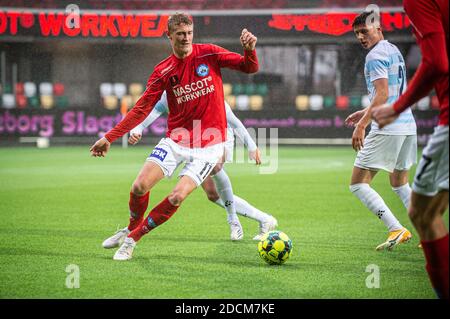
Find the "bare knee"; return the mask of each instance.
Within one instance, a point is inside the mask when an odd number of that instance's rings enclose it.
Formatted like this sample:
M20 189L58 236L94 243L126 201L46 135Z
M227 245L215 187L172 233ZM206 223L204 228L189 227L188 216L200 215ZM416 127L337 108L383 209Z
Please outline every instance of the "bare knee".
M415 227L424 228L430 227L432 225L436 218L442 216L446 210L448 206L448 194L440 193L432 198L417 194L413 193L410 206L408 210L408 214L411 220Z
M171 205L179 206L185 199L188 195L189 194L179 189L174 189L168 197L168 200L173 204Z
M424 212L420 213L417 209L417 208L412 205L410 205L408 210L408 214L411 221L416 228L419 227L423 227L425 224Z
M146 183L138 178L139 179L136 179L132 186L131 192L136 195L142 196L143 195L147 193L150 189L146 184Z
M218 201L220 198L220 196L215 192L208 192L206 193L208 200L209 200L214 203Z
M400 187L406 184L408 184L409 180L409 171L407 170L401 171L397 170L393 170L395 171L389 175L390 181L391 186L395 188L398 187Z

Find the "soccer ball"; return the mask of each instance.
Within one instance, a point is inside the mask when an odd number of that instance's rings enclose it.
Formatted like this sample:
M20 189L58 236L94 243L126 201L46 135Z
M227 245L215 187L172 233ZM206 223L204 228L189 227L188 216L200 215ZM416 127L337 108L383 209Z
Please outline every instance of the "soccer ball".
M278 264L283 264L292 254L292 250L293 246L292 242L289 238L284 232L278 231L271 231L264 235L264 236L258 244L258 249L260 257L269 264L273 265Z

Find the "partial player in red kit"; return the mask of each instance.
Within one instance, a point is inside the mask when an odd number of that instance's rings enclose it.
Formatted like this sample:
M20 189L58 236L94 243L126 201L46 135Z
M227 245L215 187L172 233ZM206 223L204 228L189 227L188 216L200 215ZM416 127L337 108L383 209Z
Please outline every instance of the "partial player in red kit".
M449 0L404 0L404 8L412 23L415 35L422 53L422 60L420 65L404 94L392 105L385 105L373 111L372 116L382 127L389 124L402 112L428 94L434 88L437 94L440 105L439 123L425 148L414 179L409 215L420 237L426 260L426 268L433 286L439 298L449 299L449 238L448 231L444 223L443 215L448 208L449 198L449 130L448 126L449 106L449 63L448 59L449 31Z
M142 122L156 105L165 90L167 94L169 110L167 134L154 149L148 158L132 186L129 203L130 215L130 223L126 230L122 230L106 240L109 248L120 246L112 259L117 260L127 260L132 258L133 249L142 236L166 221L173 215L184 200L194 189L201 185L206 178L223 159L227 128L222 79L220 69L225 67L248 73L256 73L259 67L255 49L257 38L244 28L240 40L244 50L244 56L229 51L211 44L193 44L193 22L188 15L177 13L169 18L167 35L172 46L173 54L156 66L148 81L146 90L133 108L121 122L90 148L92 156L105 156L112 142L126 133ZM179 175L180 179L168 197L150 211L149 215L144 220L143 216L148 206L150 190L165 177L171 177L178 166L186 163Z

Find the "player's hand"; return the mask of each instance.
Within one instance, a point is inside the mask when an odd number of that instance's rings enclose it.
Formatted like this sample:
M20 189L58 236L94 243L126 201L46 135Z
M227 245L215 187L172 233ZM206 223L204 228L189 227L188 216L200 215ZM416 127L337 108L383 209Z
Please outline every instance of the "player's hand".
M357 125L356 124L352 137L352 146L355 151L359 151L362 149L364 145L365 129L363 126Z
M253 51L255 48L257 40L257 37L255 36L250 32L246 29L243 29L240 37L240 41L244 49L249 51Z
M392 105L388 104L384 104L374 109L371 114L372 118L378 123L380 129L387 125L391 123L397 119L399 115L395 111Z
M142 138L142 134L135 133L131 133L128 140L129 144L134 145L138 143L141 139Z
M91 156L98 157L104 157L108 151L110 147L111 143L104 137L100 139L90 148L90 150Z
M261 160L261 154L259 149L258 148L254 151L249 151L249 157L251 160L255 160L256 164L257 165L261 165L262 161Z
M355 127L356 125L361 119L365 114L366 110L360 110L349 115L345 120L345 125L349 127Z

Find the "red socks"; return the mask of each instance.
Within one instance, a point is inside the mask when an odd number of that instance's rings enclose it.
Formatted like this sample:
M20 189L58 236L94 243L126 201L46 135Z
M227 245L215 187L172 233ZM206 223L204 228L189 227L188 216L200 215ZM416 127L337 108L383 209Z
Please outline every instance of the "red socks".
M426 269L433 287L436 293L440 299L449 299L449 234L448 234L442 238L430 241L423 241L421 242L426 260Z
M149 192L142 196L135 195L134 193L130 192L129 208L130 212L130 216L128 228L131 231L135 229L142 222L144 214L147 209L149 200Z
M136 242L140 240L140 238L151 230L155 228L165 222L175 213L179 206L175 206L170 203L167 196L163 201L154 208L152 210L149 214L147 218L142 221L139 226L134 229L128 236L129 237L133 238Z

